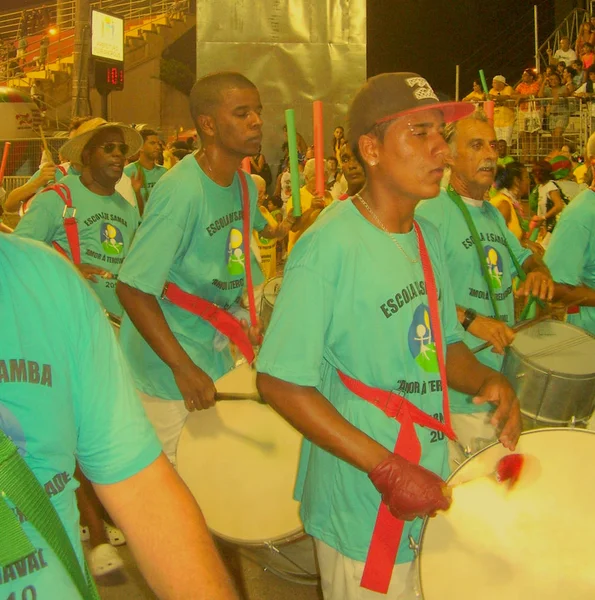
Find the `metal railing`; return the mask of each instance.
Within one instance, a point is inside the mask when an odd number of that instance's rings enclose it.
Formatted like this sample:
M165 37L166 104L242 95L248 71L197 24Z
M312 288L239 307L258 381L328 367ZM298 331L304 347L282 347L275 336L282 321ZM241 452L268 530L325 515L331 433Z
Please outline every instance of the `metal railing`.
M578 98L572 96L556 102L551 98L540 98L518 101L512 100L503 104L503 108L511 112L503 119L509 123L510 135L509 154L524 163L530 164L545 157L558 150L566 144L582 154L589 136L595 131L595 111L594 100ZM501 138L505 137L506 127L497 130ZM483 110L483 102L476 103L478 110ZM496 127L498 121L496 116Z
M589 21L590 16L589 12L583 9L574 9L560 24L556 29L542 44L539 48L539 62L541 66L541 70L545 70L545 68L550 62L547 50L551 49L554 54L560 46L560 38L567 37L570 39L570 47L574 49L581 27L584 22Z
M72 55L74 48L74 28L75 0L66 0L59 3L59 11L56 4L51 6L52 23L48 29L25 36L27 46L19 50L19 25L24 11L0 13L0 35L5 41L5 45L0 51L0 84L22 86L29 86L29 79L46 79L52 71L67 70L72 62ZM125 19L125 36L141 39L145 30L151 29L172 19L183 19L190 9L190 0L99 0L91 4L91 8L104 9ZM42 49L44 37L47 42L47 49Z
M4 181L8 183L15 181L21 181L24 176L28 180L38 169L42 160L43 148L42 140L38 137L26 138L8 140L0 140L0 148L4 147L5 141L10 141L11 145L7 162ZM69 138L66 137L48 137L46 140L54 162L59 165L59 150ZM24 184L22 182L15 186ZM7 185L3 186L8 189Z

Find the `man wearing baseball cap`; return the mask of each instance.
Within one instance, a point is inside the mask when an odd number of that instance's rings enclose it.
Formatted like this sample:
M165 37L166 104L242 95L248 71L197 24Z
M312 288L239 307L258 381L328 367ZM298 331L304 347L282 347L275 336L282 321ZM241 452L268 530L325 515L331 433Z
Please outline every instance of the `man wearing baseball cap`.
M425 220L414 221L414 209L419 200L438 193L448 151L443 135L444 124L468 115L473 105L439 101L426 79L414 73L389 73L370 78L355 96L349 111L349 140L366 173L366 186L350 199L330 205L296 246L285 269L284 282L257 364L257 384L263 398L311 441L304 443L296 488L305 530L315 538L325 600L395 599L409 589L413 556L408 537L419 538L422 517L450 507L443 479L448 473L446 438L454 438L449 419L447 387L452 386L497 404L496 416L502 427L502 443L513 449L520 433L518 403L510 386L499 374L479 364L464 345L437 231ZM307 313L307 321L295 316Z
M492 84L492 88L489 93L489 99L495 101L494 116L494 126L498 140L504 139L509 147L512 141L512 133L514 122L514 111L509 105L514 91L512 87L508 85L504 76L500 75L496 75L493 79Z
M136 153L142 144L142 138L136 130L122 124L103 122L80 133L68 141L61 149L62 156L72 164L82 166L81 175L69 174L62 178L59 183L43 191L35 200L15 230L16 235L42 241L53 246L68 257L88 280L107 311L118 318L122 315L122 309L115 292L115 281L121 265L128 251L139 222L138 210L130 205L116 189L117 182L121 179L126 158ZM80 129L92 125L90 121L82 125Z

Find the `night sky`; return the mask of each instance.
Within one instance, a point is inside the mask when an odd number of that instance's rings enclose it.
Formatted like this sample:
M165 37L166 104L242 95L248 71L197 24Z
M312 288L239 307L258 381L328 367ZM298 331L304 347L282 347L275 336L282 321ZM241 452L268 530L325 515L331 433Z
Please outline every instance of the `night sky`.
M388 71L413 71L425 76L437 91L454 96L455 86L455 64L461 64L461 97L471 91L471 83L479 68L483 68L489 81L495 74L502 74L513 84L519 80L523 69L534 64L533 5L539 6L540 35L541 41L554 30L554 0L367 0L367 59L369 76ZM15 8L38 4L40 0L0 0L2 8ZM194 63L194 56L188 55L188 62ZM194 51L188 48L189 55Z

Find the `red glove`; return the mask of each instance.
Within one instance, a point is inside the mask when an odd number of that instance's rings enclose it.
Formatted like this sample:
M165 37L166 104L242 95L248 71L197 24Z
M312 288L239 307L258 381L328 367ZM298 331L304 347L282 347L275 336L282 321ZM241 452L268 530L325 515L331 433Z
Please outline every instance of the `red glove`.
M421 466L412 463L398 455L392 454L373 469L369 474L369 478L382 496L382 500L388 507L392 515L401 520L407 521L419 517L431 516L438 510L447 510L450 505L450 500L445 494L447 488L445 482L437 475Z

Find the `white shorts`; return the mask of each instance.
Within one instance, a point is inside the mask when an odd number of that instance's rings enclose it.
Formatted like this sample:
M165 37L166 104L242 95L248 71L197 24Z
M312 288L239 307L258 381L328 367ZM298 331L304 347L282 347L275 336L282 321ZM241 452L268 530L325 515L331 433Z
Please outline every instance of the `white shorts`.
M348 558L318 539L315 539L315 543L321 579L321 584L324 600L415 600L416 596L414 581L415 574L412 562L395 565L389 589L386 595L371 591L361 587L360 583L364 568L364 563Z
M169 400L150 396L139 390L137 390L148 418L155 430L164 452L167 457L174 466L176 466L176 453L178 441L182 430L189 413L186 408L183 400Z
M467 414L451 414L451 420L452 426L458 438L458 442L448 441L449 455L449 463L451 470L455 469L469 457L497 440L496 429L490 422L493 415L492 411L488 412L483 412Z
M513 125L503 127L494 127L495 131L497 140L504 139L509 147L510 147L512 140Z

